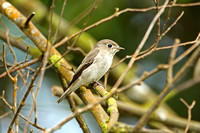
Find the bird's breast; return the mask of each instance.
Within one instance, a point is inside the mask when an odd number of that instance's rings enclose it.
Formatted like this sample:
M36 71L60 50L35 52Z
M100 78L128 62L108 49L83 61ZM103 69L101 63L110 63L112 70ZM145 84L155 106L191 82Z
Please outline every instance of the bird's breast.
M112 64L113 57L109 55L105 54L98 54L97 57L96 57L94 62L98 65L96 65L96 69L97 71L96 72L98 76L97 79L98 80L108 71Z
M84 70L82 75L83 75L82 79L85 80L87 80L89 83L88 84L94 81L97 81L108 71L112 64L112 58L113 60L112 56L100 54L98 54L95 58L93 63L85 70Z

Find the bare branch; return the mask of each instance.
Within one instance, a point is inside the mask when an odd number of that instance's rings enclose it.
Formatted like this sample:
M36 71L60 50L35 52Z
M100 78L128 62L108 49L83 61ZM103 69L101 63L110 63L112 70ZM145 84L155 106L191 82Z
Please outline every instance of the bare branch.
M168 0L166 0L163 6L156 15L153 19L148 28L142 40L136 50L132 56L131 60L130 61L128 64L126 69L120 77L112 88L112 92L113 90L114 92L121 83L124 78L132 66L135 61L136 58L139 53L143 47L153 27L157 20L164 11L165 8L168 2Z
M180 98L180 99L183 103L188 109L188 120L187 125L185 129L184 133L187 133L189 129L191 118L191 111L196 103L196 101L193 101L191 105L188 104L184 99Z
M7 72L5 72L0 75L0 79L6 76L7 74L10 73L14 72L23 68L25 68L34 64L40 61L41 61L41 57L39 57L23 64L17 66L12 69L8 70L8 73Z
M169 66L167 72L167 81L168 83L171 82L171 81L173 77L173 62L176 55L176 54L178 47L177 46L180 42L180 40L179 39L175 39L174 46L171 51L171 52L168 64L169 64Z
M148 110L141 118L136 126L135 131L138 131L138 129L141 129L147 122L153 113L158 107L161 102L166 96L169 92L174 83L179 79L181 75L183 75L188 67L191 66L191 65L194 61L199 55L200 51L200 47L198 47L193 53L188 60L178 72L176 73L171 82L167 83L163 89L163 90L160 94L157 99ZM198 44L200 43L198 42L197 42Z
M25 103L26 100L32 88L37 77L38 76L41 69L41 64L39 67L32 78L31 83L30 83L28 88L25 94L24 95L24 96L20 102L19 106L11 122L7 131L8 133L11 132L12 128L12 127L20 112Z
M124 9L120 11L118 11L106 18L102 19L99 21L85 28L83 31L81 30L78 32L66 37L58 43L54 45L54 48L56 48L62 45L73 38L78 35L82 32L84 32L97 26L114 18L117 17L122 14L128 12L146 12L148 11L157 9L157 7L154 6L152 7L142 9L128 8ZM199 6L200 4L200 2L195 2L197 3L180 4L168 5L166 6L167 8L172 7L184 7L195 6ZM163 6L158 6L158 9L164 8L163 7Z

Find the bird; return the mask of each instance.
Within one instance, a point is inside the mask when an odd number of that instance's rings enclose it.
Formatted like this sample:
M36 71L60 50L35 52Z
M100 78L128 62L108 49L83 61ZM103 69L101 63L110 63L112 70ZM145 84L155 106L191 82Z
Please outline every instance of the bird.
M104 76L111 66L113 61L113 58L116 53L121 50L124 50L124 48L120 47L117 43L112 40L108 39L105 39L98 41L94 48L86 55L77 69L71 81L66 89L66 90L58 100L57 102L60 103L65 97L69 95L80 87L84 85L88 85L88 84L96 82Z

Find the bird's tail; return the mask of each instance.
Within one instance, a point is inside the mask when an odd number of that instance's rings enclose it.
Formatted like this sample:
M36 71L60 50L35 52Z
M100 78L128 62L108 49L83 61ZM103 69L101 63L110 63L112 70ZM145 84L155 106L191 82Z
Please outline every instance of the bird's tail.
M69 88L67 88L67 89L58 100L57 103L59 103L67 96L71 94L73 90Z

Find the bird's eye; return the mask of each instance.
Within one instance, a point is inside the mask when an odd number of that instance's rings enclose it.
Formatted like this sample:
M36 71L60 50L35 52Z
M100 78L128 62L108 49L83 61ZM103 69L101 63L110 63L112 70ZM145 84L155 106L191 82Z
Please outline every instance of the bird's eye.
M113 46L111 45L113 44L109 43L106 45L110 48Z

